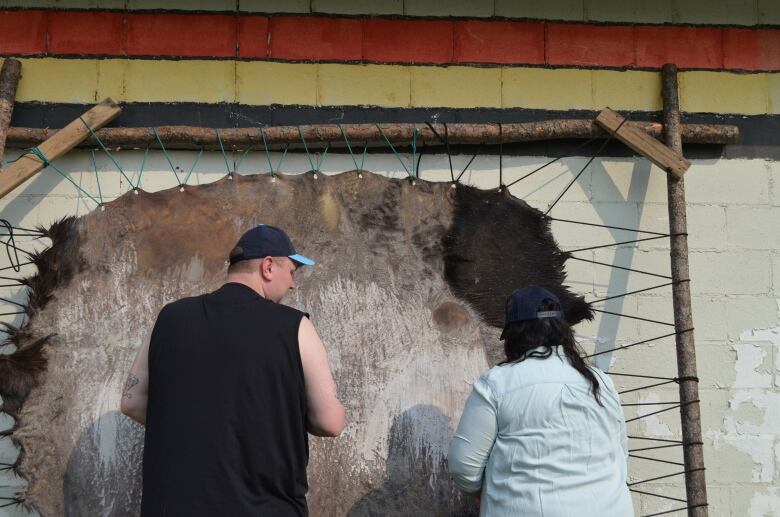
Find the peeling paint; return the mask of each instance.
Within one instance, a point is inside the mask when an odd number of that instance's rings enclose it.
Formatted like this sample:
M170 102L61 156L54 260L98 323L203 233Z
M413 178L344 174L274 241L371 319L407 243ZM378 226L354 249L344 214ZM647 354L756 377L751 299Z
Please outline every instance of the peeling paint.
M771 355L759 344L736 343L730 346L736 353L737 358L735 364L736 378L732 388L746 388L765 387L767 388L772 386L772 373L770 364L765 364ZM743 332L742 339L746 337Z
M643 435L663 438L673 436L674 434L668 424L664 423L661 419L660 415L653 415L644 418L640 421L643 428ZM656 393L652 392L641 396L639 402L642 403L654 403L661 402L660 396ZM641 416L646 415L658 410L657 406L648 405L646 406L640 406L637 412L637 416Z
M737 356L735 363L736 378L729 391L728 410L723 419L721 429L707 429L705 434L721 457L727 458L726 450L731 449L747 456L752 464L750 471L750 479L743 479L739 481L766 484L776 484L778 480L778 462L780 458L780 445L778 438L780 431L780 393L772 387L778 385L777 375L779 360L776 353L780 347L780 326L750 329L739 334L740 341L731 345ZM759 517L780 515L780 491L775 485L757 489L752 495L747 513L751 517ZM778 319L780 319L780 298L775 300L778 307ZM725 481L708 478L708 482L716 482L720 484ZM738 465L732 464L730 469L736 469Z

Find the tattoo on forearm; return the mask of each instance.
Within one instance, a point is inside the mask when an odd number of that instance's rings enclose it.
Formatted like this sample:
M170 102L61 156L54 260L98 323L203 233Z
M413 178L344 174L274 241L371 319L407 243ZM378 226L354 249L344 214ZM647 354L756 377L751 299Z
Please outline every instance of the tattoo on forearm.
M130 399L132 398L132 394L130 392L134 386L135 386L140 382L137 376L130 374L127 379L123 391L123 397Z

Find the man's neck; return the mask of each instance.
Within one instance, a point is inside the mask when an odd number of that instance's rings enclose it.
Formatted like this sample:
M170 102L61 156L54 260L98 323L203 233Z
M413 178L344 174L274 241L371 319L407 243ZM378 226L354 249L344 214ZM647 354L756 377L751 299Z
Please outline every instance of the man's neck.
M227 278L227 283L237 283L245 285L252 289L264 298L267 298L263 288L262 282L259 282L253 275L233 274L229 274Z

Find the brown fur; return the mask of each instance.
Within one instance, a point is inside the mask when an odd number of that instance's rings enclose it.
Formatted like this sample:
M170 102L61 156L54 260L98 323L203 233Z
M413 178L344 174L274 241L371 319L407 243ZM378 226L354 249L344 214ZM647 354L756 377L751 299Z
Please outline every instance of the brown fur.
M31 277L21 280L28 289L28 300L25 306L26 315L31 318L46 306L57 290L68 282L79 268L78 250L79 240L74 231L75 218L70 217L56 222L48 228L39 228L43 236L52 240L52 245L43 251L31 253L31 261L38 267L38 272ZM13 354L0 356L0 395L3 399L3 410L13 416L17 416L22 404L32 389L37 385L39 375L45 371L47 362L44 347L55 334L51 333L41 337L34 336L30 329L30 319L20 327L4 324L6 335L6 344L14 344L17 349Z

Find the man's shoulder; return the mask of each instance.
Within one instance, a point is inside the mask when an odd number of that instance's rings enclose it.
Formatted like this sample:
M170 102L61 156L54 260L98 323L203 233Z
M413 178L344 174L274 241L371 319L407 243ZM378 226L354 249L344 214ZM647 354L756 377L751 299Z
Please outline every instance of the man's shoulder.
M160 316L178 314L182 312L187 312L201 303L201 301L205 294L201 294L201 295L185 297L166 303L160 311Z
M293 307L279 303L275 303L277 304L273 304L274 308L281 314L295 319L299 319L303 317L309 317L308 313Z

